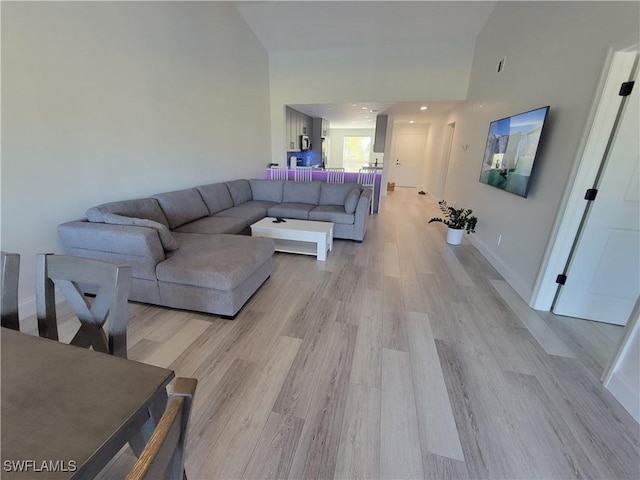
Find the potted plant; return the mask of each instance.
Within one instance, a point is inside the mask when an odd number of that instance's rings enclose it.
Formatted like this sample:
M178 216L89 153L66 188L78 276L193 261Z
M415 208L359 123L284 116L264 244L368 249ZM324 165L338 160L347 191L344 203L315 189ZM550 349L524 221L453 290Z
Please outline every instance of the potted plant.
M429 223L436 222L443 223L448 226L447 237L447 243L453 245L457 245L461 244L464 231L466 230L467 234L474 233L478 218L472 215L473 211L469 209L449 207L445 200L439 201L439 206L445 218L434 217L429 220Z

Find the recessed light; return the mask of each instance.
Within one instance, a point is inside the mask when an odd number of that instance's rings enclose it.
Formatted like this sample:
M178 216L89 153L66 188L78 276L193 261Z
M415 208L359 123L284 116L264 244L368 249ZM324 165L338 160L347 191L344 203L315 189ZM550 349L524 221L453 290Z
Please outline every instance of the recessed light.
M423 111L428 109L428 107L426 106L421 106L420 109L421 110Z
M359 105L356 104L352 104L352 107L356 107Z
M414 124L415 122L416 121L413 120L409 121L410 124Z
M362 110L368 110L368 107L361 107Z

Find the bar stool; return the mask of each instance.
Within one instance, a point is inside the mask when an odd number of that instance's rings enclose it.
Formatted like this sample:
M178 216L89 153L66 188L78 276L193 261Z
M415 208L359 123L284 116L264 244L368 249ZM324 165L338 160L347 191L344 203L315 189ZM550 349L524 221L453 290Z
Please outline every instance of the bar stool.
M287 168L277 167L271 167L270 170L270 179L273 180L288 180L288 170Z
M372 193L370 207L370 213L373 214L374 213L375 193L375 180L377 169L373 168L361 168L358 173L357 183L361 185L362 187L371 189Z
M343 184L345 175L345 168L325 168L326 174L327 172L326 179L326 183L336 183Z
M313 167L297 167L294 172L294 181L299 182L312 182L312 173Z

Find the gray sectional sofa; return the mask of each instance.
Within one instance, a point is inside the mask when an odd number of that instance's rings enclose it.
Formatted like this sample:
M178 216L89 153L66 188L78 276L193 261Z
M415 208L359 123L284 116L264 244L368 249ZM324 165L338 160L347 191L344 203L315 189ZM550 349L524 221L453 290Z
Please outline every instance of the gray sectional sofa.
M267 216L335 222L334 237L362 241L366 231L371 191L354 184L331 184L320 182L300 183L258 179L246 180L242 179L158 194L151 197L107 203L86 210L86 218L61 224L57 231L66 254L99 259L132 266L133 280L130 300L209 313L233 318L251 296L273 272L272 256L275 248L272 240L247 236L250 225Z

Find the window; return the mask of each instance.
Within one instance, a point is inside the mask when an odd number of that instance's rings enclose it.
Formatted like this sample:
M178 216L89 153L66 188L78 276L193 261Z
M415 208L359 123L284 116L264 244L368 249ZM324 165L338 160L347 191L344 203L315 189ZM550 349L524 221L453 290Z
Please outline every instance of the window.
M368 166L370 161L371 145L372 136L345 136L343 142L343 166L346 171L357 171L364 166Z

